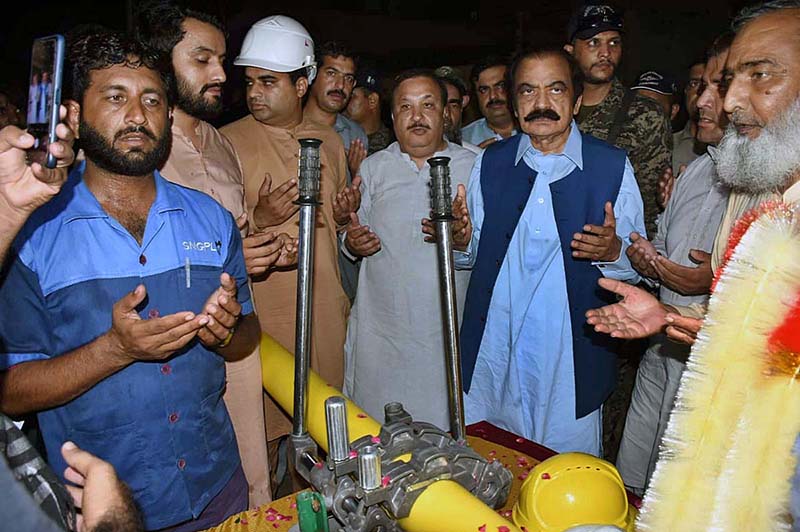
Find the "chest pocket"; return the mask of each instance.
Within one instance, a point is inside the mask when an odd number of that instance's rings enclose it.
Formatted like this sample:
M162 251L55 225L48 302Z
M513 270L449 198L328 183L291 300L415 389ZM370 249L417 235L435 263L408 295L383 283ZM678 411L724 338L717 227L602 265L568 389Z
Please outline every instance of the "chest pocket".
M193 265L188 268L184 268L182 272L178 277L176 290L183 310L197 313L202 312L204 304L215 290L220 287L220 275L223 273L222 266L197 265Z

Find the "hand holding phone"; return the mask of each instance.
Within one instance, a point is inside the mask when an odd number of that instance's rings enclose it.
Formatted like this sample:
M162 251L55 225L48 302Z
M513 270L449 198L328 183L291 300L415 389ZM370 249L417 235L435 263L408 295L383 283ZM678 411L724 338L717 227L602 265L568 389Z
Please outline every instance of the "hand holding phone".
M64 37L59 34L33 40L31 67L29 82L27 120L27 130L35 139L34 144L28 151L28 163L36 162L48 168L55 168L57 160L48 150L48 146L57 141L56 128L59 122L59 109L61 94L65 45Z
M29 134L12 125L0 129L0 210L4 214L18 213L27 217L31 212L57 194L67 177L67 169L74 159L74 153L72 149L73 133L63 122L56 126L57 141L49 145L48 152L56 161L56 168L50 169L36 162L30 163L26 160L35 139ZM66 109L60 105L60 116L62 120L66 115Z

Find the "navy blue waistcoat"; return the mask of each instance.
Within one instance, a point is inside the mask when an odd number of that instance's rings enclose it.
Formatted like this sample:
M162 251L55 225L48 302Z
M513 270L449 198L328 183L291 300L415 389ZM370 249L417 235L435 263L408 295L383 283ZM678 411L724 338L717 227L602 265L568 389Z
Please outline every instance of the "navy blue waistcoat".
M616 386L617 361L615 352L618 342L603 334L596 333L585 321L585 312L614 300L596 284L602 273L590 261L573 258L570 244L574 233L581 232L585 224L603 225L604 219L604 205L606 201L616 202L625 168L625 152L588 135L582 135L583 171L576 167L570 174L550 185L554 211L563 257L573 339L576 399L576 417L580 418L596 410ZM465 390L469 391L494 286L510 242L533 187L537 174L522 161L518 165L514 164L520 139L518 135L488 146L483 155L480 180L484 205L484 217L476 259L467 293L461 330L461 355ZM521 142L529 142L524 136Z

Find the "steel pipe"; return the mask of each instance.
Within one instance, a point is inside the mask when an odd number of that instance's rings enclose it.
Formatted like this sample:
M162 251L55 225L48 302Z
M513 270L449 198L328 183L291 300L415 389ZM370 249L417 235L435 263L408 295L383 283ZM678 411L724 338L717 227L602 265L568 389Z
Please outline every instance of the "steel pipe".
M300 148L298 174L298 183L299 197L296 203L299 207L299 238L298 258L295 355L296 359L294 389L293 436L300 437L307 433L308 404L307 403L310 366L310 335L312 320L312 310L315 212L318 201L320 177L320 147L322 140L310 138L299 140Z
M427 160L430 166L432 219L436 232L437 257L445 337L445 350L451 435L457 442L464 442L466 438L461 370L459 334L451 228L453 219L452 210L452 191L448 157L435 157Z

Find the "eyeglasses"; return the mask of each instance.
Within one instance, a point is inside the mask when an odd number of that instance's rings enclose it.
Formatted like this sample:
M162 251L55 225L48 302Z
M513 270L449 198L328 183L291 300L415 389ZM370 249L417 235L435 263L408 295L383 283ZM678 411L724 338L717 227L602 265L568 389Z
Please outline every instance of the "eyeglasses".
M326 79L333 81L340 77L342 78L345 84L352 87L356 85L356 77L352 74L341 72L333 68L327 68L324 73Z

